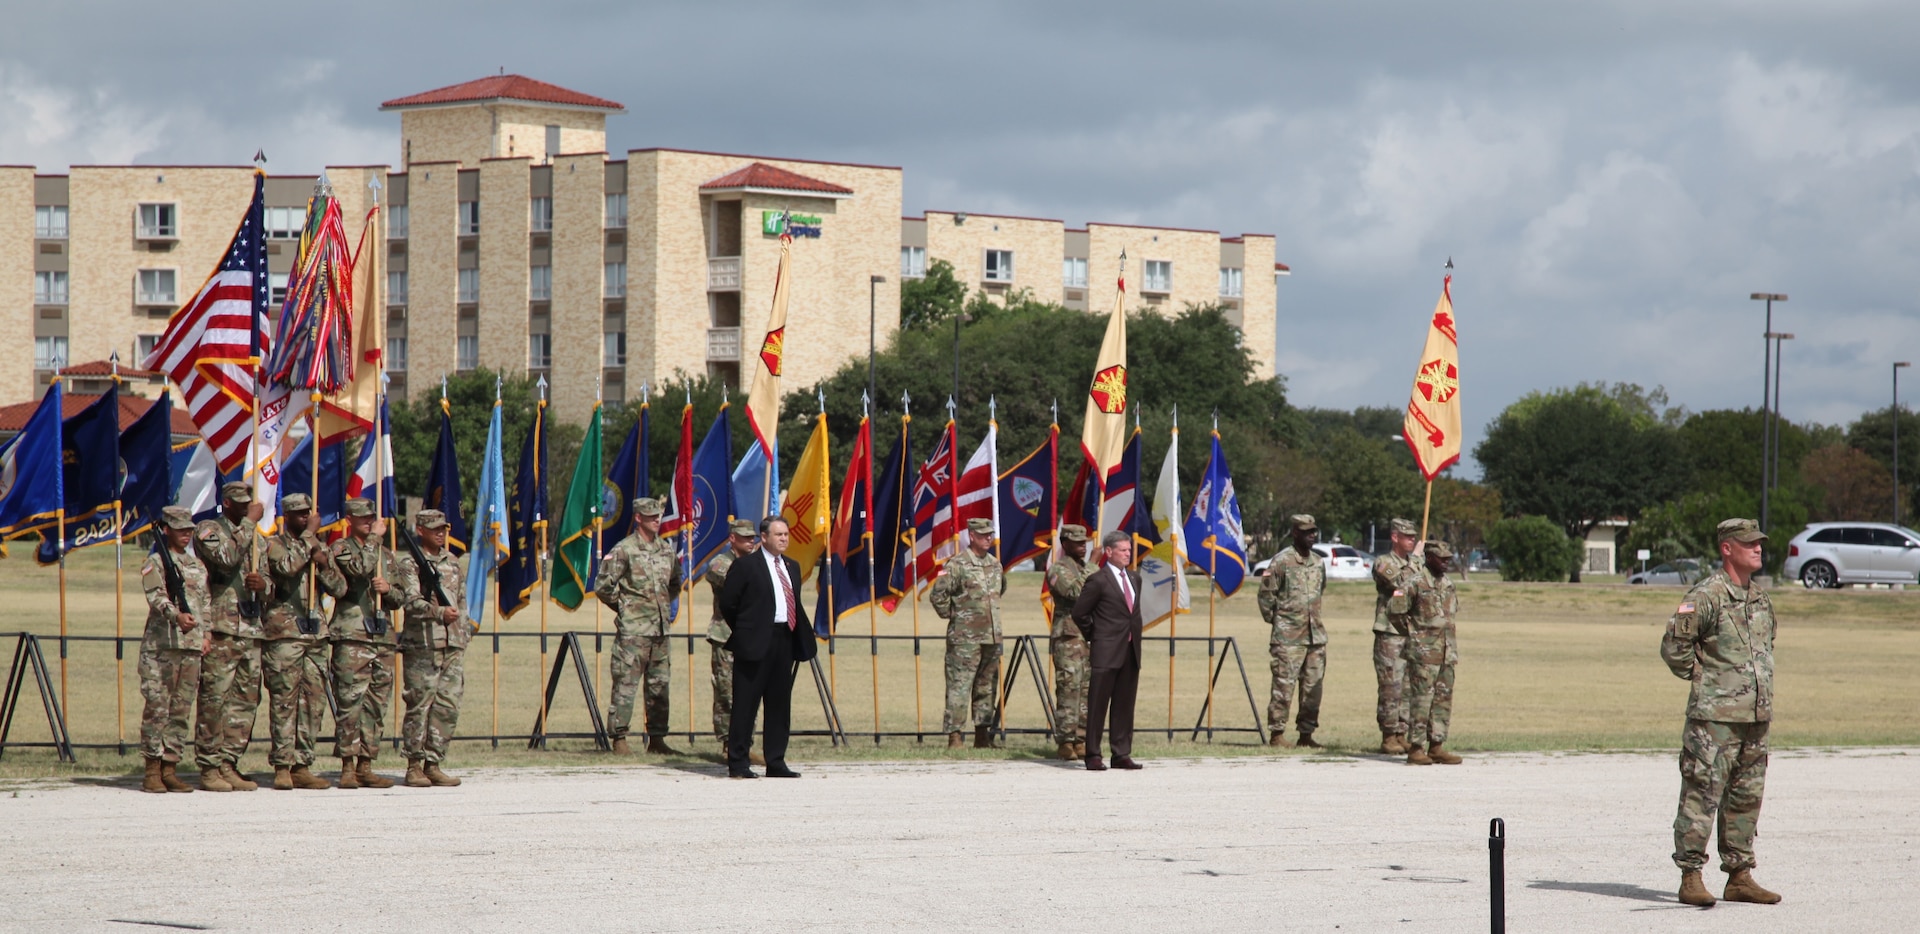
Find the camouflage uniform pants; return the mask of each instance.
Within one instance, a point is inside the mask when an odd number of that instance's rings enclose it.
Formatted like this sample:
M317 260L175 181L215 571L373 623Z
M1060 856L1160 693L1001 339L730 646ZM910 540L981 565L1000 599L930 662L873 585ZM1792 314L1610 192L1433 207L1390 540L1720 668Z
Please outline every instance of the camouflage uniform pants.
M1397 634L1375 632L1374 638L1373 660L1376 673L1377 693L1376 718L1382 734L1406 734L1408 730L1408 703L1405 692L1406 678L1406 665L1403 657L1405 637Z
M403 693L405 712L402 724L402 750L407 759L438 763L444 761L450 738L455 734L464 684L464 648L435 648L414 645L405 652L403 662Z
M190 723L200 678L201 653L185 649L161 649L143 646L139 656L138 666L143 704L140 740L140 749L143 756L177 763L184 760L188 752Z
M1753 844L1762 801L1767 763L1769 723L1730 723L1688 719L1684 730L1680 764L1682 783L1677 815L1674 821L1675 864L1683 870L1700 870L1707 861L1706 846L1717 822L1721 868L1726 873L1755 867Z
M1409 728L1407 732L1409 746L1424 749L1443 744L1448 734L1458 653L1449 639L1417 633L1407 638L1405 645Z
M670 653L666 636L655 637L616 635L610 665L612 684L607 728L611 739L623 739L628 735L635 697L644 676L644 708L647 733L650 737L665 737L669 729Z
M713 695L712 717L715 736L723 744L727 741L731 720L730 716L733 691L733 652L710 642L712 691Z
M1327 654L1325 644L1309 646L1270 644L1272 685L1267 717L1269 731L1274 735L1283 734L1294 693L1299 692L1299 707L1296 722L1297 732L1302 735L1312 734L1317 728L1323 690Z
M215 769L222 763L237 763L249 744L260 698L261 684L261 641L213 633L201 664L195 728L195 762L203 770Z
M1088 711L1088 690L1091 676L1089 648L1084 638L1070 637L1050 639L1050 647L1055 673L1055 701L1056 743L1084 743Z
M968 702L971 697L972 722L977 727L990 727L996 725L997 689L1003 648L998 644L965 644L948 642L945 657L946 702L942 728L948 733L964 731L968 722Z
M330 646L322 640L278 639L266 642L263 652L264 681L269 698L271 748L268 761L276 768L311 765L315 758L315 746L328 706L325 678Z
M342 640L333 645L332 664L337 710L335 756L377 759L386 715L386 707L394 682L394 646Z

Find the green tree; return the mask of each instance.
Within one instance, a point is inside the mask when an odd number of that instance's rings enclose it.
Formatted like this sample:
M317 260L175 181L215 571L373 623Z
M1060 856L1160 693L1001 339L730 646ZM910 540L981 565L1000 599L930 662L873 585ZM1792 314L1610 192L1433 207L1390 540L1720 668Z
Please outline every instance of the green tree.
M1570 537L1560 525L1547 517L1530 515L1497 522L1486 530L1486 544L1499 559L1502 579L1517 581L1561 581L1576 573L1584 550L1580 541Z
M1363 539L1370 523L1382 530L1393 517L1417 517L1421 503L1421 481L1409 464L1398 464L1386 448L1352 428L1340 428L1328 435L1320 448L1322 460L1327 466L1327 488L1322 508L1325 514L1322 521L1349 542Z
M477 369L448 376L446 390L465 500L461 507L467 516L472 514L498 375L503 424L502 457L510 481L538 401L537 383L523 374L497 374L491 370ZM407 400L393 399L390 403L395 480L400 495L421 496L439 434L440 396L437 392L422 392ZM548 469L550 477L568 477L576 457L585 426L548 420ZM549 486L549 503L564 502L566 479Z
M967 296L967 287L955 277L952 265L945 260L935 259L930 262L924 277L903 279L900 291L900 330L926 330L946 321L961 310Z
M1898 414L1902 523L1911 525L1917 512L1916 498L1920 496L1920 416L1903 404ZM1891 472L1893 465L1893 441L1894 414L1890 406L1866 413L1847 427L1846 442L1871 457ZM1891 512L1891 501L1889 497L1887 512Z

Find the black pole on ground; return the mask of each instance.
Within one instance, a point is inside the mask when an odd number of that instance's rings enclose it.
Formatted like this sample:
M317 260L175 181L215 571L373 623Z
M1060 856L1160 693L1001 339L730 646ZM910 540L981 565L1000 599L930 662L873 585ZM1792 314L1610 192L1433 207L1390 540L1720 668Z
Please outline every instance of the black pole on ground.
M1505 928L1504 895L1504 853L1505 833L1504 820L1494 817L1490 822L1488 839L1490 871L1491 929L1494 934L1504 934Z

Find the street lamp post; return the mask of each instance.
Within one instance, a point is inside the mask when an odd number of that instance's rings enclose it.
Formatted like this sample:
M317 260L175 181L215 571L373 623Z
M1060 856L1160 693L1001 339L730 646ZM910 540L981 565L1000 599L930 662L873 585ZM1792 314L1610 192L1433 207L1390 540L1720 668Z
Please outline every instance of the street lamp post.
M1892 363L1892 406L1891 410L1893 451L1892 466L1893 490L1893 523L1897 525L1901 520L1899 474L1899 462L1900 450L1898 436L1899 414L1898 391L1898 375L1901 368L1909 367L1912 363L1905 361Z
M878 400L875 382L875 366L877 315L877 286L886 281L886 277L878 275L870 275L870 318L869 341L869 374L868 399Z
M1770 456L1774 443L1774 428L1771 417L1769 399L1773 392L1773 379L1771 361L1772 343L1771 308L1775 301L1785 302L1788 298L1786 294L1757 292L1750 295L1750 300L1766 301L1766 324L1763 334L1763 386L1762 403L1763 441L1761 461L1761 524L1763 529L1767 527L1770 508L1771 475Z
M1773 386L1772 410L1769 419L1772 426L1772 450L1768 467L1768 494L1777 483L1779 472L1778 461L1782 432L1780 409L1781 365L1781 351L1785 341L1796 338L1793 333L1768 332L1765 336L1773 342L1772 378ZM1770 530L1769 521L1763 513L1762 531Z

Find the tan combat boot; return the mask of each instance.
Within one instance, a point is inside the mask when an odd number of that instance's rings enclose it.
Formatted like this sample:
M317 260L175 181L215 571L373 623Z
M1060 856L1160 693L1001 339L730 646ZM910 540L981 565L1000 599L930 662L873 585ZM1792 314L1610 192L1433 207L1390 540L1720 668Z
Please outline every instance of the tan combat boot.
M1075 758L1075 744L1071 742L1060 742L1058 746L1057 754L1059 759L1063 761L1073 761Z
M1441 744L1436 743L1432 745L1428 752L1429 757L1436 763L1446 765L1455 765L1463 763L1462 757L1445 750Z
M1074 754L1076 759L1085 759L1088 753L1087 744L1083 741L1079 741L1074 744Z
M292 790L294 786L290 768L286 766L276 766L272 783L272 787L277 790Z
M403 782L409 787L417 787L422 788L431 787L433 783L425 773L422 760L416 759L410 760Z
M239 773L232 763L223 763L220 767L221 777L236 791L252 791L258 789L258 784Z
M345 789L356 789L360 787L355 768L357 757L347 756L342 758L341 772L338 787Z
M1775 904L1781 901L1781 896L1760 886L1753 878L1750 869L1735 870L1730 876L1723 892L1723 899L1730 902L1745 902L1761 904Z
M1700 907L1712 907L1716 902L1715 898L1707 891L1702 882L1700 869L1683 871L1680 889L1677 894L1678 900L1683 904Z
M974 749L988 749L997 748L994 740L992 728L985 726L977 726L975 730Z
M332 788L332 783L323 778L313 774L307 765L297 765L292 767L291 772L292 783L295 788L309 790L324 790Z
M1296 745L1301 748L1320 749L1324 748L1323 745L1314 740L1311 733L1302 733L1297 741Z
M396 783L392 780L374 772L371 763L372 757L358 757L356 764L356 777L361 786L377 789L384 789L393 787Z
M162 762L161 779L167 791L171 793L190 793L195 790L189 785L177 777L176 764L172 762Z
M616 755L632 755L632 750L626 738L622 737L613 740L610 752Z
M210 769L202 769L199 774L199 781L202 790L214 792L230 792L234 790L232 786L224 778L219 767Z
M954 731L947 734L947 748L952 749L959 749L964 747L964 743L962 733L958 731Z
M1381 746L1381 753L1389 755L1403 755L1410 751L1404 735L1397 733L1383 733L1383 738Z
M668 755L685 755L679 751L669 746L664 736L649 736L645 751L653 754Z
M440 769L438 763L428 761L424 768L425 775L434 786L441 787L453 787L461 784L461 779L449 775Z
M1275 748L1292 748L1291 742L1286 739L1283 732L1276 731L1269 735L1268 746Z
M163 765L163 760L149 757L145 761L145 769L141 791L148 793L166 793L168 789L162 779Z
M1409 745L1406 760L1408 765L1426 766L1434 764L1434 760L1430 758L1427 752L1418 745Z

